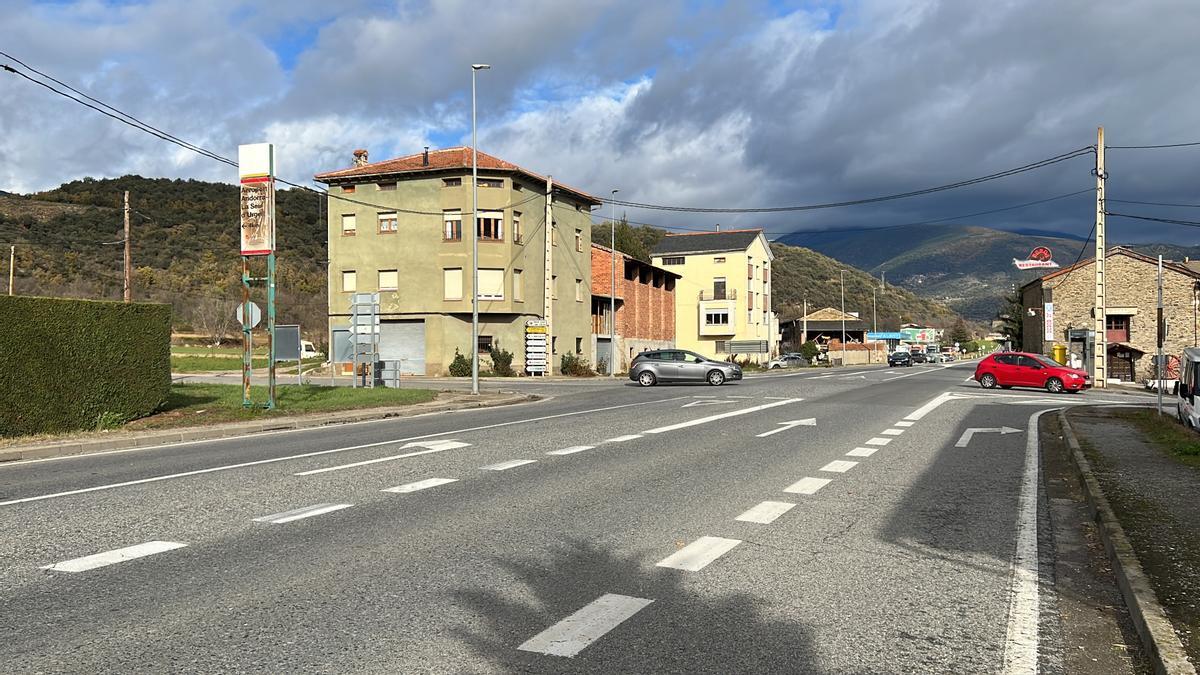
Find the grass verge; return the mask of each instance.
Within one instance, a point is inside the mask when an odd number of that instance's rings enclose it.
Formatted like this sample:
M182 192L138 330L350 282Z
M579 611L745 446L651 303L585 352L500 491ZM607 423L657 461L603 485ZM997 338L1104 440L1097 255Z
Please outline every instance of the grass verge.
M171 364L172 372L183 373L213 372L220 371L240 371L242 367L242 359L240 355L236 357L189 355L178 355L173 353L171 357ZM268 367L268 358L253 357L251 366L256 369ZM280 370L287 369L291 372L295 373L295 361L280 361L277 366ZM304 360L305 366L324 363L324 359L320 356Z
M1113 416L1130 421L1153 443L1170 456L1185 464L1200 468L1200 435L1184 426L1176 419L1168 415L1159 416L1155 410L1141 409L1121 409L1117 408L1112 410Z

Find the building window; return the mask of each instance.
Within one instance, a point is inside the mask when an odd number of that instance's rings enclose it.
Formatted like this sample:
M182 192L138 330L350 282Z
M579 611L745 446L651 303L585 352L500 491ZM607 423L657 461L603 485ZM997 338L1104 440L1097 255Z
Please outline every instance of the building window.
M584 302L584 290L583 283L582 279L575 279L575 297L577 302Z
M398 227L398 217L396 212L380 212L378 215L378 230L380 234L391 234L396 232Z
M728 341L723 340L715 341L714 349L715 353L719 354L723 354L728 353Z
M520 183L514 180L513 183L513 190L519 192L523 191L524 190L524 186Z
M478 178L478 186L482 188L499 188L503 187L503 179L483 178Z
M485 335L478 335L477 350L479 354L490 354L494 344L493 336Z
M463 272L462 268L447 268L443 270L444 300L461 300L463 297Z
M715 257L713 262L717 264L721 264L726 262L726 258L724 257Z
M443 187L458 187L462 185L462 181L461 177L457 177L453 178L447 178L443 179Z
M751 292L747 293L748 305L748 309L753 310L754 306L754 300L755 294L752 290Z
M356 275L356 271L352 270L342 271L342 292L357 292Z
M394 191L396 188L396 182L385 182L383 183L378 183L376 188L380 191Z
M763 281L764 285L769 283L770 279L769 268L765 266L763 268Z
M520 244L523 243L523 238L521 226L521 212L517 211L514 211L512 220L513 238L514 243Z
M551 354L557 354L557 336L551 336Z
M1127 315L1108 315L1106 318L1106 334L1108 342L1128 342L1130 339L1130 321L1131 317Z
M748 279L754 279L754 266L752 263L748 263Z
M576 354L582 354L582 337L575 337L575 350Z
M478 221L478 236L481 241L503 241L503 212L499 211L480 211Z
M462 219L461 210L457 209L443 211L444 226L443 231L443 237L444 241L460 241L462 237Z
M727 288L726 279L723 277L718 277L713 279L713 294L712 299L717 300L723 300L727 299Z
M582 230L578 229L575 229L575 246L577 252L582 252L583 250Z
M342 188L342 192L345 194L354 194L356 191L356 185L344 185Z
M393 291L398 290L398 270L378 270L378 289L381 291Z
M709 311L705 313L705 325L710 326L725 326L729 324L729 315L728 311Z
M552 299L558 299L557 284L557 275L552 275L552 290L551 288L552 295Z
M523 271L519 269L513 269L513 300L519 302L523 302Z
M685 257L664 257L662 263L664 266L668 266L683 265L685 262Z
M504 273L503 269L478 269L478 298L485 300L504 300Z
M343 214L341 219L342 223L342 236L354 236L356 233L356 214Z

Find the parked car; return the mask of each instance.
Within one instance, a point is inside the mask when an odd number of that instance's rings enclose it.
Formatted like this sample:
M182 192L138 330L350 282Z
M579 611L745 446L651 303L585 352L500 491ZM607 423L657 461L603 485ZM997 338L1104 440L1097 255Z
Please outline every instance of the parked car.
M928 361L926 354L923 352L917 351L913 351L910 355L913 363L927 363Z
M913 364L912 358L909 352L901 351L896 351L888 355L888 363L889 367L911 367Z
M711 385L718 386L730 380L741 380L743 376L741 367L733 363L711 359L690 351L682 350L656 350L643 352L635 357L629 368L629 378L645 388L661 382L691 381L700 382L707 382Z
M1090 376L1084 371L1066 367L1042 355L1018 352L996 353L984 358L977 366L974 378L984 388L1002 387L1007 389L1015 386L1044 388L1051 393L1059 393L1064 391L1078 392L1091 386Z
M323 354L317 350L313 342L306 340L301 340L301 358L305 359L323 356Z
M1200 385L1200 348L1185 348L1180 362L1179 373L1179 381L1176 389L1177 403L1177 415L1181 422L1193 430L1200 429L1200 411L1197 407L1196 400L1197 389Z
M808 360L798 353L788 353L768 362L767 369L777 369L797 367L804 367L809 365Z

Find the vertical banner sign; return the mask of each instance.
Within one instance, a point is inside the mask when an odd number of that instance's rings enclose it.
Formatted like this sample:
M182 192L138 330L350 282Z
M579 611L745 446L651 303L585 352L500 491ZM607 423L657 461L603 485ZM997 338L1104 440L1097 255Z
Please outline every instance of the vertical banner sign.
M1044 304L1044 339L1049 340L1053 340L1054 332L1054 306L1052 302L1048 302Z
M275 251L275 193L274 178L275 162L273 145L268 143L239 145L239 175L241 186L240 212L241 216L241 255L246 256L269 255Z
M525 355L526 371L532 374L537 373L545 374L548 370L549 366L548 322L540 319L534 319L526 321L525 334Z

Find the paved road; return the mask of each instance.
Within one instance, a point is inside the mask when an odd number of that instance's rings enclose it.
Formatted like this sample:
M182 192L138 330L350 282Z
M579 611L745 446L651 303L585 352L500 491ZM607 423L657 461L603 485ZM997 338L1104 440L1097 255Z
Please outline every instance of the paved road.
M1053 585L1037 582L1052 563L1029 418L1042 409L1118 397L1096 392L1055 396L1033 391L984 391L966 380L973 364L893 370L808 371L755 378L722 387L676 386L642 389L623 383L558 390L550 400L525 405L72 458L0 465L0 657L7 670L89 672L173 671L523 673L1023 672L1058 669L1063 654Z

